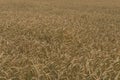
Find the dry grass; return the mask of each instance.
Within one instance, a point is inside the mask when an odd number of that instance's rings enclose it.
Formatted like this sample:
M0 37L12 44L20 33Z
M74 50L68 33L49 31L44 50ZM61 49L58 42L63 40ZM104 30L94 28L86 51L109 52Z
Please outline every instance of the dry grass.
M0 80L120 80L120 7L119 5L120 1L116 0L105 0L107 1L101 0L0 0Z

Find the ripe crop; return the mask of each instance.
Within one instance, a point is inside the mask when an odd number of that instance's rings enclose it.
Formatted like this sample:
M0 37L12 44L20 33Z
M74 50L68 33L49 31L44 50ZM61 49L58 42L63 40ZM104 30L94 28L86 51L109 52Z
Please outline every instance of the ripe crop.
M119 3L120 1L116 0L105 0L107 1L101 0L0 0L0 80L120 80L120 8Z

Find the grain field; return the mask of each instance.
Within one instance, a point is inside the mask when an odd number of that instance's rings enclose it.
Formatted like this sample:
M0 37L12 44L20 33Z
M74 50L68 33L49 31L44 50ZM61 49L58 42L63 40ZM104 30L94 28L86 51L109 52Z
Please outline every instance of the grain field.
M0 0L0 80L120 80L120 0Z

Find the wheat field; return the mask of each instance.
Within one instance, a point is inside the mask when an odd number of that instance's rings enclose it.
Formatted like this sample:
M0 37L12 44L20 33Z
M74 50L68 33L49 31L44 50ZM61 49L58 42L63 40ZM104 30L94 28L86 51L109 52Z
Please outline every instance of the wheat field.
M0 0L0 80L120 80L120 0Z

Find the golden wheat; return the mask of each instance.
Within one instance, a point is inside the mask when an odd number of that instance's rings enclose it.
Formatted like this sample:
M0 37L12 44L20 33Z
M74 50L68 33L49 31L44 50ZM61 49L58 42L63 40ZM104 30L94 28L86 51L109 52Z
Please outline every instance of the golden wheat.
M101 0L0 0L0 80L120 80L120 7L119 5L120 1L116 0L105 0L107 1Z

